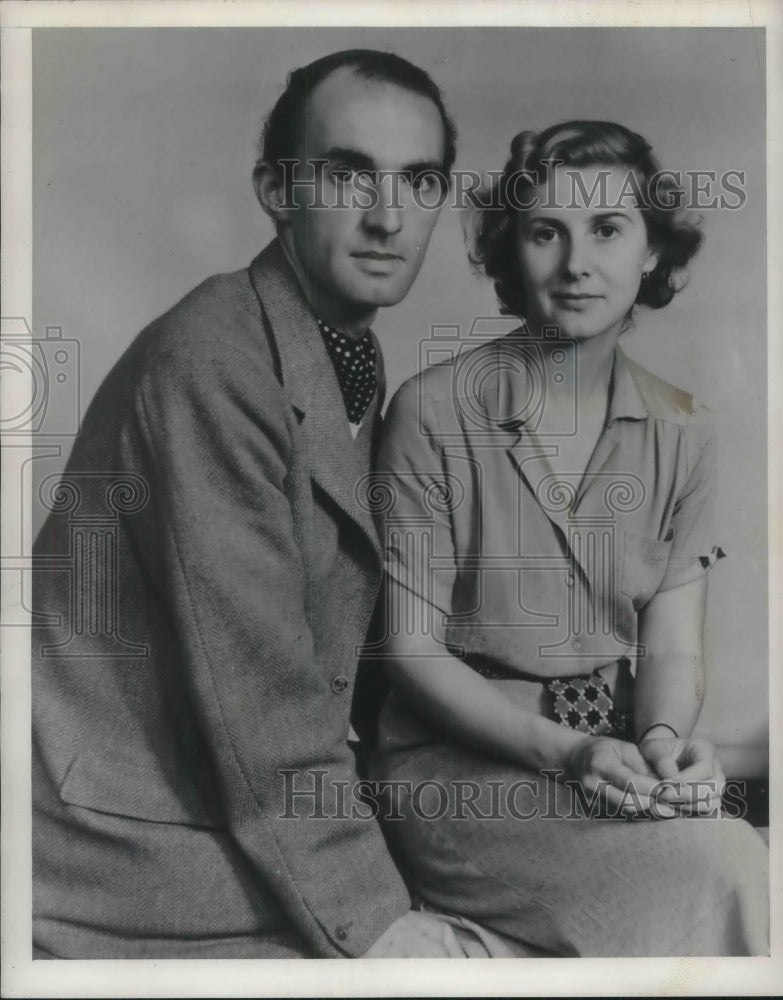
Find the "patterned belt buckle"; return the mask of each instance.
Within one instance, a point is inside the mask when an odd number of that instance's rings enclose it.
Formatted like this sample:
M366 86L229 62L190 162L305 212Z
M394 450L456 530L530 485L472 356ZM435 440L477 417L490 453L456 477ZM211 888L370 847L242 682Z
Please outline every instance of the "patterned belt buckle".
M588 734L598 736L604 735L625 739L629 719L626 714L617 711L609 686L597 673L548 680L546 684L553 697L553 712L555 720L566 727Z

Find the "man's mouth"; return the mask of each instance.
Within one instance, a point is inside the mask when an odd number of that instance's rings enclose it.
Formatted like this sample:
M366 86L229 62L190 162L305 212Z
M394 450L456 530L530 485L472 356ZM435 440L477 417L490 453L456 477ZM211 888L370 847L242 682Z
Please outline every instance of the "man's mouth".
M391 253L375 251L368 251L366 252L356 252L351 255L356 258L380 261L386 261L401 260L405 259L401 255Z

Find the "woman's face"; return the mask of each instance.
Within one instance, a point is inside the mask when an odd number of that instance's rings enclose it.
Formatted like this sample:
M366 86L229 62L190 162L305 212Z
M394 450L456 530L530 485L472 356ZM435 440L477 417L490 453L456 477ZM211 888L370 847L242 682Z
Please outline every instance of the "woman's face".
M516 253L527 304L526 321L534 333L544 326L558 327L562 335L579 340L619 336L625 320L636 299L643 273L652 270L658 258L648 245L645 222L634 197L630 171L620 167L569 168L561 166L551 171L548 181L535 189L537 197L534 208L517 213Z

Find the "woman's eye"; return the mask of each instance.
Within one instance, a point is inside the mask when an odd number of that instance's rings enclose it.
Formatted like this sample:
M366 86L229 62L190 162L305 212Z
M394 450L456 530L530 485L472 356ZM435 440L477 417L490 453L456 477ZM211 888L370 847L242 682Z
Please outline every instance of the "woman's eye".
M542 227L534 231L533 237L536 242L545 243L554 242L558 237L558 232L554 228L546 227Z
M602 224L597 227L595 233L603 239L609 239L620 232L618 228L615 225L606 223L608 224Z

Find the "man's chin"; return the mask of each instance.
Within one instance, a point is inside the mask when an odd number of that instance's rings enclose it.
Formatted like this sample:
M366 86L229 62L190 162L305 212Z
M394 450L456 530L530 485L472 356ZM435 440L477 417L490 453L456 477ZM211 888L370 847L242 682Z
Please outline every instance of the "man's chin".
M403 300L409 292L412 282L406 282L403 286L398 282L375 282L372 287L364 289L361 298L362 303L369 309L394 306Z
M404 298L404 294L398 295L376 295L372 296L366 295L343 300L346 311L351 314L369 313L378 309L396 305Z

